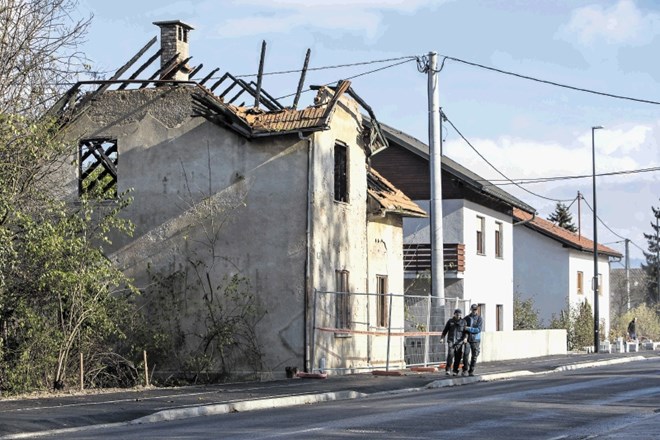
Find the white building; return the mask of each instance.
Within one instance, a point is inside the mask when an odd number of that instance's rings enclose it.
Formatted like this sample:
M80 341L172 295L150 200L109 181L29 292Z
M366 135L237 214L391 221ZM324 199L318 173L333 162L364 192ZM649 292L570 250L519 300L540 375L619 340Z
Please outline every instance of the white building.
M558 317L560 313L569 303L573 305L586 301L590 304L593 311L594 297L592 282L594 275L594 245L593 241L558 226L549 221L515 209L514 217L520 223L513 228L514 291L524 299L532 298L541 319L547 325L554 315ZM610 327L610 293L609 262L611 258L621 258L622 254L599 243L598 250L599 295L599 318L603 329L600 338L607 339Z

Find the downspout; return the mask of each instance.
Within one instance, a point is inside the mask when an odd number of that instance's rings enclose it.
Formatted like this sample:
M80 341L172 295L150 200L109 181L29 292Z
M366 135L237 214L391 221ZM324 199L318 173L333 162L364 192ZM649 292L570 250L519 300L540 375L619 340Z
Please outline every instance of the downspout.
M311 347L310 346L309 324L310 322L310 297L313 284L311 281L312 265L311 253L312 247L312 233L313 221L312 210L313 188L313 157L312 140L311 136L305 137L301 131L298 131L298 136L300 140L306 140L308 145L307 193L306 228L306 248L304 292L304 322L303 329L304 351L304 372L312 372L313 365L310 364L314 361L309 356ZM312 333L315 330L311 329Z

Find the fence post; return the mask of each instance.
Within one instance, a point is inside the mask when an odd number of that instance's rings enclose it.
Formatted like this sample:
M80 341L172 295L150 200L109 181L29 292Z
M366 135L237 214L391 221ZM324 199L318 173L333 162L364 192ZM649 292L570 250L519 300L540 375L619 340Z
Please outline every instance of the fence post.
M391 320L392 314L392 300L393 296L391 292L389 295L388 322L388 327L387 346L386 367L386 371L389 371L390 355L391 330L391 326L392 324Z
M432 301L432 297L430 294L427 298L427 308L426 325L426 329L427 333L431 331L431 317ZM425 368L429 363L430 341L430 335L426 334L425 337L424 363Z
M80 391L83 391L84 389L84 369L83 358L83 354L84 353L80 352Z
M317 304L318 292L315 288L313 294L314 295L313 299L312 312L312 335L311 340L312 348L311 346L310 367L310 373L314 373L314 366L316 347L316 316Z
M148 387L149 385L149 378L148 369L147 358L147 354L146 350L143 350L144 367L145 381L145 387Z

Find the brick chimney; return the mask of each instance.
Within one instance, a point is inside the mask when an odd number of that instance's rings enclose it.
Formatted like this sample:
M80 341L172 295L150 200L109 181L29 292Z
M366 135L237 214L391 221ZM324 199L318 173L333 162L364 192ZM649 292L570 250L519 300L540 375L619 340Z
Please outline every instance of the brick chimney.
M160 27L161 31L161 46L162 52L160 57L161 61L161 68L174 56L178 53L177 63L189 57L189 50L188 37L189 31L195 28L179 20L172 20L170 21L161 21L152 23ZM189 80L190 68L186 65L170 77L175 80Z

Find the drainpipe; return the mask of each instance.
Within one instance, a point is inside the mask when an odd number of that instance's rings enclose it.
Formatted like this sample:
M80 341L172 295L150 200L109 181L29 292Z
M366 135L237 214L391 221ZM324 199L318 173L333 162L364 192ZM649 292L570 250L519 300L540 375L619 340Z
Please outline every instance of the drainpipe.
M313 190L313 155L312 140L311 135L306 138L300 130L298 136L300 140L306 140L308 148L307 190L306 231L306 250L305 271L304 294L304 323L303 327L304 351L304 366L305 372L313 372L313 359L309 358L310 348L310 337L308 329L310 321L310 296L313 285L311 281L312 263L311 252L313 248L312 243L312 235L313 219L312 212ZM313 337L314 329L311 329ZM312 343L316 342L312 339Z

